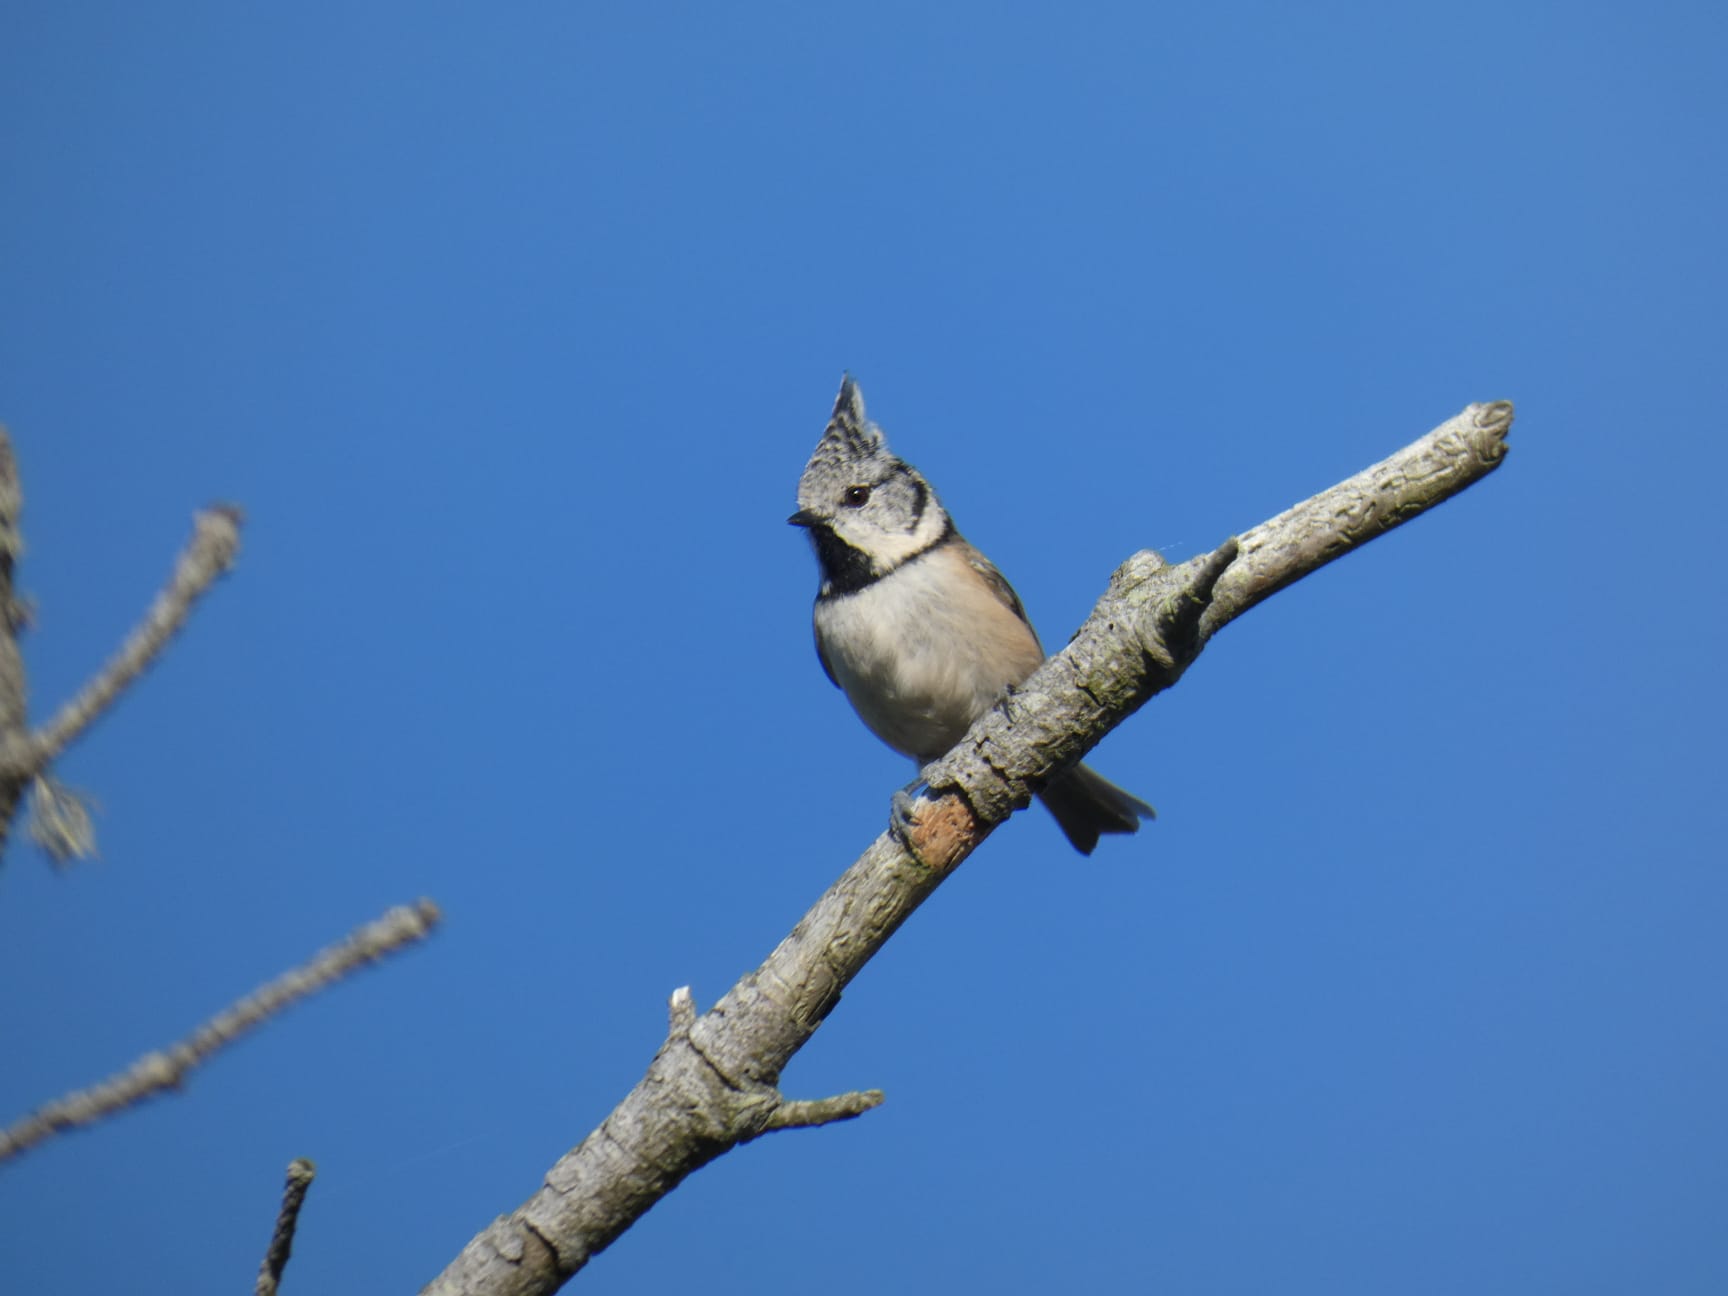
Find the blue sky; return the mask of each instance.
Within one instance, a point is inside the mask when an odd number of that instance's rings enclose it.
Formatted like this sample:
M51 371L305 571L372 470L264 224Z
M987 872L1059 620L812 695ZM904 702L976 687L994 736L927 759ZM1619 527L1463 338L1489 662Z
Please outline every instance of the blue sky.
M784 1079L794 1097L882 1086L887 1105L848 1126L767 1138L699 1172L577 1280L591 1292L715 1291L1718 1292L1728 1286L1728 875L1720 846L1723 599L1715 486L1724 470L1725 18L1709 5L765 6L13 5L0 20L0 399L25 474L32 689L39 718L93 671L158 588L199 504L234 499L250 516L243 561L168 658L60 767L101 802L102 860L61 876L16 844L0 872L0 1121L122 1066L392 904L430 894L449 919L433 943L300 1009L199 1072L186 1093L42 1148L0 1174L0 1288L110 1292L109 1257L151 1291L233 1290L251 1281L291 1157L319 1162L288 1290L415 1290L605 1114L650 1060L674 986L711 1005L879 831L908 766L867 734L810 651L811 555L784 519L842 371L1059 645L1133 550L1188 558L1393 451L1473 400L1516 400L1511 458L1487 483L1255 610L1095 754L1098 767L1159 806L1158 823L1081 861L1037 809L1000 830L869 967Z

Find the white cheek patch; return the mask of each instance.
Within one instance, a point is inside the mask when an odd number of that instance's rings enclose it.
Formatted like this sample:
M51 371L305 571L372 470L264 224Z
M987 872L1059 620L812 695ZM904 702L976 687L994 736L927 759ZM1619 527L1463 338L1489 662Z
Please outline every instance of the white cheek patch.
M874 568L879 575L892 570L911 557L929 548L942 537L947 527L947 518L940 508L933 505L926 509L917 526L911 532L884 532L871 528L871 533L855 546L870 554ZM842 532L842 538L851 538Z

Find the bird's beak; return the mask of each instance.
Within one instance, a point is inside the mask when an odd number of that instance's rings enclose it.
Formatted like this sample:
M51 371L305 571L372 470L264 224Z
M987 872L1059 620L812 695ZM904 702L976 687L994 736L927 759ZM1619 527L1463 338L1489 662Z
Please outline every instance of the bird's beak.
M804 527L811 527L819 524L819 517L808 510L801 509L790 516L787 520L789 524Z

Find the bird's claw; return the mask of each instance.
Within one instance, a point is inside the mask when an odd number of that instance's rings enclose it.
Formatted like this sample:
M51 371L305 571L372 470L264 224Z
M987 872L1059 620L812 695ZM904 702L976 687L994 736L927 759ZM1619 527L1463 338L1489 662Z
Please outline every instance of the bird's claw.
M921 778L894 792L891 798L891 829L897 837L904 838L915 825L915 804L929 792L928 784Z

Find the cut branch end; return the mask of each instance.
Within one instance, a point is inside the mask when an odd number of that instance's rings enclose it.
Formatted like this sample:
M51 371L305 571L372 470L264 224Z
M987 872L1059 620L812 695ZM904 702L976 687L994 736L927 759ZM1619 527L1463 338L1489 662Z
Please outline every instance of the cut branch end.
M279 1288L282 1274L289 1259L299 1216L307 1193L316 1175L316 1165L308 1158L298 1158L288 1166L283 1197L272 1239L260 1268L255 1287L256 1296L275 1296Z
M683 986L674 990L669 999L669 1015L668 1040L686 1035L694 1024L697 1017L692 991L689 986Z

